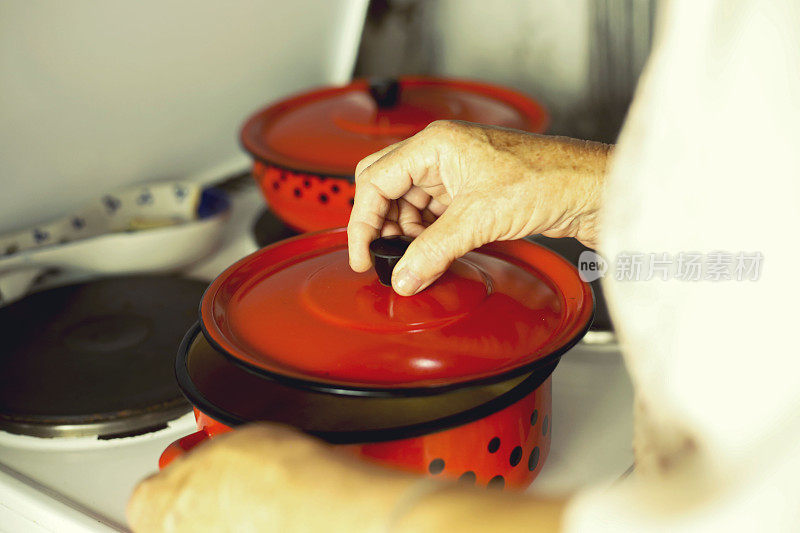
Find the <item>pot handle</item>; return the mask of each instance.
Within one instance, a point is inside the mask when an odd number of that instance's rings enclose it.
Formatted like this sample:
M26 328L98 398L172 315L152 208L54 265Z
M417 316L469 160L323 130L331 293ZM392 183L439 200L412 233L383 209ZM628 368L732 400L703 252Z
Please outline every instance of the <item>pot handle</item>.
M159 459L159 469L164 469L174 460L178 457L187 453L201 443L209 439L208 433L204 429L183 437L173 442L164 450Z
M374 267L379 279L380 283L385 286L390 287L393 269L405 252L413 239L405 236L391 236L377 238L370 243L369 248Z
M400 85L397 79L391 78L373 78L368 80L369 86L369 92L372 98L379 109L385 109L393 107L397 104L400 94Z

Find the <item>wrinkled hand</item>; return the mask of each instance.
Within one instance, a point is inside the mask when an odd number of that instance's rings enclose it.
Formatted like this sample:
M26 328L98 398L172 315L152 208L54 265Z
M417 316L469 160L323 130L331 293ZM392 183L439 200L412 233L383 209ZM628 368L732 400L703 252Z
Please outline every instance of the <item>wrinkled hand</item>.
M417 478L373 466L291 429L258 423L215 438L176 460L165 470L141 483L130 500L127 512L130 525L137 532L260 531L361 531L384 529L398 498Z
M371 464L286 427L266 424L254 424L220 436L200 445L190 453L174 460L168 468L141 483L132 495L127 512L129 524L135 532L172 533L207 531L352 532L431 533L450 530L465 533L495 531L537 533L558 531L565 503L561 500L535 500L523 496L442 482L419 493L421 478Z
M395 268L392 281L394 289L402 295L411 295L425 288L442 274L453 260L469 251L492 241L516 239L539 233L549 237L575 237L587 246L595 247L599 229L597 221L611 146L561 137L551 137L462 122L436 121L416 135L365 158L357 165L355 202L348 226L350 265L357 272L367 271L371 265L368 248L370 242L380 236L403 234L416 238Z

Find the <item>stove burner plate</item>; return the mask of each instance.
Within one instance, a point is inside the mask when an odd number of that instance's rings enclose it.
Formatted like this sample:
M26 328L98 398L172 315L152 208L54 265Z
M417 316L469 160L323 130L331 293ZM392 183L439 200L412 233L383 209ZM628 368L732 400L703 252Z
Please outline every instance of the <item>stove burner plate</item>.
M31 295L0 310L0 429L15 433L44 437L93 435L103 438L134 435L157 429L188 411L190 407L180 392L172 372L175 353L185 331L196 321L197 307L207 283L174 276L132 276L110 278L52 289Z

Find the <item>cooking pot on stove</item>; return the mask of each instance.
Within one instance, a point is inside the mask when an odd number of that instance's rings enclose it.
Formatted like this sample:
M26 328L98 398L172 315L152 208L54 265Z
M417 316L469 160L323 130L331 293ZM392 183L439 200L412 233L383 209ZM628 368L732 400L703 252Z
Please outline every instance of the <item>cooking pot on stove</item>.
M467 483L498 488L526 488L538 474L549 452L551 417L551 374L557 361L534 373L493 385L466 388L429 396L375 397L331 394L294 387L242 370L213 348L196 327L188 333L181 346L176 364L176 371L181 389L193 405L199 431L173 442L162 454L158 465L163 468L196 445L249 421L269 421L291 425L368 460L411 472L456 479Z
M254 158L253 174L270 208L289 225L300 232L343 226L347 224L355 192L353 173L358 162L367 155L413 135L435 120L444 119L471 121L540 133L544 131L548 120L545 110L535 101L516 91L480 82L420 77L404 77L397 79L357 80L345 86L321 88L285 99L257 112L248 119L241 130L241 144Z
M178 354L176 371L181 388L194 405L199 432L173 443L163 454L162 467L187 449L238 424L253 421L283 422L381 463L415 472L462 479L484 485L523 488L533 481L549 451L551 419L551 375L561 355L578 342L590 325L593 309L592 293L572 265L553 252L527 241L495 242L456 260L440 279L416 296L400 297L390 288L391 266L408 244L403 238L382 238L372 243L376 272L355 273L348 267L346 230L337 229L303 235L271 245L232 265L211 284L202 298L200 330L190 330Z

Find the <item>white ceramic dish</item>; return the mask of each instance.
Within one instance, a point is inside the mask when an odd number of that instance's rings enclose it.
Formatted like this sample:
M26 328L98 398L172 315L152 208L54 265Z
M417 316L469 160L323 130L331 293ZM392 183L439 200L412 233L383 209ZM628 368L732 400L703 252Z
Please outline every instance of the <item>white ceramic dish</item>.
M219 190L203 189L201 185L173 182L147 187L159 199L158 189L174 191L177 186L183 192L180 201L183 205L169 205L169 195L162 193L160 205L134 206L124 209L126 194L114 195L123 199L123 206L116 209L124 215L124 221L111 221L109 213L102 215L91 205L74 215L2 238L7 242L14 236L17 242L38 231L54 235L68 234L75 237L75 229L65 229L65 225L79 217L87 221L87 237L63 243L46 244L38 246L29 238L21 244L28 247L0 258L0 304L7 304L23 296L32 290L102 275L119 275L135 273L161 273L181 270L206 257L220 246L230 209L226 195ZM119 227L129 227L132 221L145 228L149 219L161 225L147 229L120 230ZM107 202L109 197L105 195L101 201ZM132 199L140 196L127 194Z

